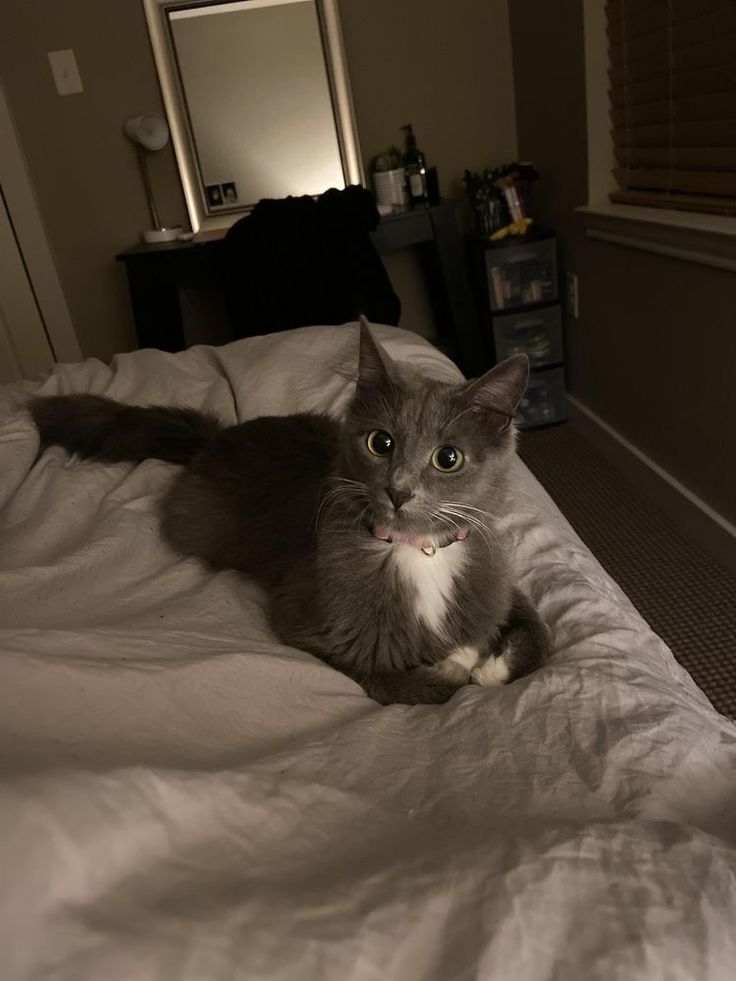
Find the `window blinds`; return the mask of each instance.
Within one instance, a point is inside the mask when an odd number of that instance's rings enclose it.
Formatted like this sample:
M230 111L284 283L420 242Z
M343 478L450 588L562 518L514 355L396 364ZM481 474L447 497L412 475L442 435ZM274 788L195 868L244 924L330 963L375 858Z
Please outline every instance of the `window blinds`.
M732 0L609 0L606 4L609 52L610 108L615 157L614 173L619 189L610 195L613 202L731 215L736 215L736 2Z

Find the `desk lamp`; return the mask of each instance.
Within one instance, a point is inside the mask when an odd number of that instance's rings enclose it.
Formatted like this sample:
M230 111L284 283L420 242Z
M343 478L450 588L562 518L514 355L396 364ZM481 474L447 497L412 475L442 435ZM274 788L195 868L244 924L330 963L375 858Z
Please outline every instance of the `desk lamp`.
M148 165L148 153L162 150L169 142L169 131L166 121L160 116L153 114L144 114L127 120L124 128L126 134L135 145L152 220L153 228L142 232L143 242L151 244L174 241L182 234L181 226L166 228L161 223L154 199Z

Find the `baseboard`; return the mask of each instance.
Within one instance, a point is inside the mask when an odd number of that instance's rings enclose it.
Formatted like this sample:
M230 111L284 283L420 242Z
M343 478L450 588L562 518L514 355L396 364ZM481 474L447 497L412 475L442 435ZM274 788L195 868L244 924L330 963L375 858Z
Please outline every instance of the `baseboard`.
M567 395L569 424L587 439L643 493L662 509L677 525L681 532L736 576L736 527L656 463L575 397Z

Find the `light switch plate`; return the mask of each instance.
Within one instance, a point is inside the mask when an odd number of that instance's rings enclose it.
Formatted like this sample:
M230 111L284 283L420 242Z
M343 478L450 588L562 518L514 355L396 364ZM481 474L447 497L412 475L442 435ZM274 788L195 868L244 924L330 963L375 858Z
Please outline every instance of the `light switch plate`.
M83 88L73 49L66 49L57 51L48 52L48 58L56 86L59 95L69 95L83 92Z

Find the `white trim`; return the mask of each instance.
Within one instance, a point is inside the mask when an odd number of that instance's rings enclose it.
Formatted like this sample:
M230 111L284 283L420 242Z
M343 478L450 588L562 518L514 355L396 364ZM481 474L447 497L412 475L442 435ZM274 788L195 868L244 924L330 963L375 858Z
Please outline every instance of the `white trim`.
M82 355L35 198L27 167L2 86L0 84L0 181L8 210L41 316L56 360L68 362L81 361Z
M736 272L736 219L723 217L632 206L602 204L595 206L584 206L576 209L583 217L587 237L640 250L658 253L682 260L711 266Z
M645 494L675 521L683 532L725 567L736 575L736 527L667 471L649 457L578 399L568 394L567 399L570 425L585 436Z

